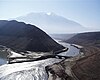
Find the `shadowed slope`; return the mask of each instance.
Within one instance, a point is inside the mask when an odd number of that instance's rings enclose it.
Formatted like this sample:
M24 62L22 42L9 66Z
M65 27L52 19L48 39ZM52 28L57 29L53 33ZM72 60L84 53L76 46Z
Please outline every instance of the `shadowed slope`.
M64 47L60 45L56 42L43 31L38 28L35 26L30 24L26 24L22 22L18 22L14 20L10 21L7 21L3 20L1 21L0 22L0 45L4 45L5 46L12 49L12 50L20 52L21 51L31 51L40 52L44 52L55 51L63 49Z

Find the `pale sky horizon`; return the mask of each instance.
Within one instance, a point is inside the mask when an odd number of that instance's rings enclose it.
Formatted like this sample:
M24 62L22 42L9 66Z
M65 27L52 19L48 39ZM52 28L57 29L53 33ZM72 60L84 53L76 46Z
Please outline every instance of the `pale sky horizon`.
M84 26L89 28L90 27L94 29L100 30L100 0L0 0L0 20L8 20L6 19L14 18L25 15L32 12L52 12L58 15L62 16L66 18L77 22Z

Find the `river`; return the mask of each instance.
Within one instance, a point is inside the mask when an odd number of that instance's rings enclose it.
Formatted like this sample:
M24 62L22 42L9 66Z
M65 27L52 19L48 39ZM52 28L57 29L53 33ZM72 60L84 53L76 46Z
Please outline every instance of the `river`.
M45 67L49 65L51 65L55 63L57 63L63 60L64 59L50 58L43 60L31 62L16 63L14 64L5 64L6 58L5 56L5 58L4 65L0 66L0 80L47 80L48 78L48 76L45 70ZM69 44L62 42L59 43L62 44L64 46L69 48L68 51L64 52L63 52L57 55L70 56L77 56L75 55L79 54L79 50L78 49L74 47ZM3 64L3 61L0 62Z
M4 48L0 48L0 65L6 64L7 62L7 57L8 53Z

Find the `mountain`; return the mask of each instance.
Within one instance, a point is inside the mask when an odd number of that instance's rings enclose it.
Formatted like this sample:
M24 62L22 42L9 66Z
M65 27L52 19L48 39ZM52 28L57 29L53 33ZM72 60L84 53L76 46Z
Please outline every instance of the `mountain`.
M37 26L42 29L48 33L67 33L76 32L80 32L86 30L85 27L84 27L78 23L74 21L70 20L67 19L61 16L57 15L53 13L45 13L41 12L39 13L31 13L24 16L19 16L21 17L14 18L15 20L22 21L28 23L33 24Z
M65 48L56 42L49 36L43 31L37 27L33 25L29 24L25 24L24 22L18 22L14 20L10 21L2 20L0 20L0 45L2 45L12 49L13 50L18 52L25 51L29 51L40 52L44 52L57 51L62 49Z
M84 33L80 33L67 40L65 40L66 42L71 43L77 44L85 46L94 45L92 46L100 47L100 32L88 32Z

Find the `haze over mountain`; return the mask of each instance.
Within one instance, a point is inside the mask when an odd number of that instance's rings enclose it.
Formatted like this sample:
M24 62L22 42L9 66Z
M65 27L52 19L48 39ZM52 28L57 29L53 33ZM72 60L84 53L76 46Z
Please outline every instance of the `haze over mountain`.
M27 51L42 52L47 52L60 50L64 48L64 47L59 44L56 42L49 36L43 31L35 26L30 24L26 24L23 22L18 22L14 20L10 21L2 20L0 20L0 45L2 45L12 49L13 50L18 52L23 51Z
M21 17L14 18L15 20L22 21L28 23L33 24L37 26L48 33L68 33L75 32L73 33L84 31L87 29L80 24L74 21L70 20L67 19L61 16L57 15L53 13L47 13L41 12L39 13L30 13L24 16L19 16Z

